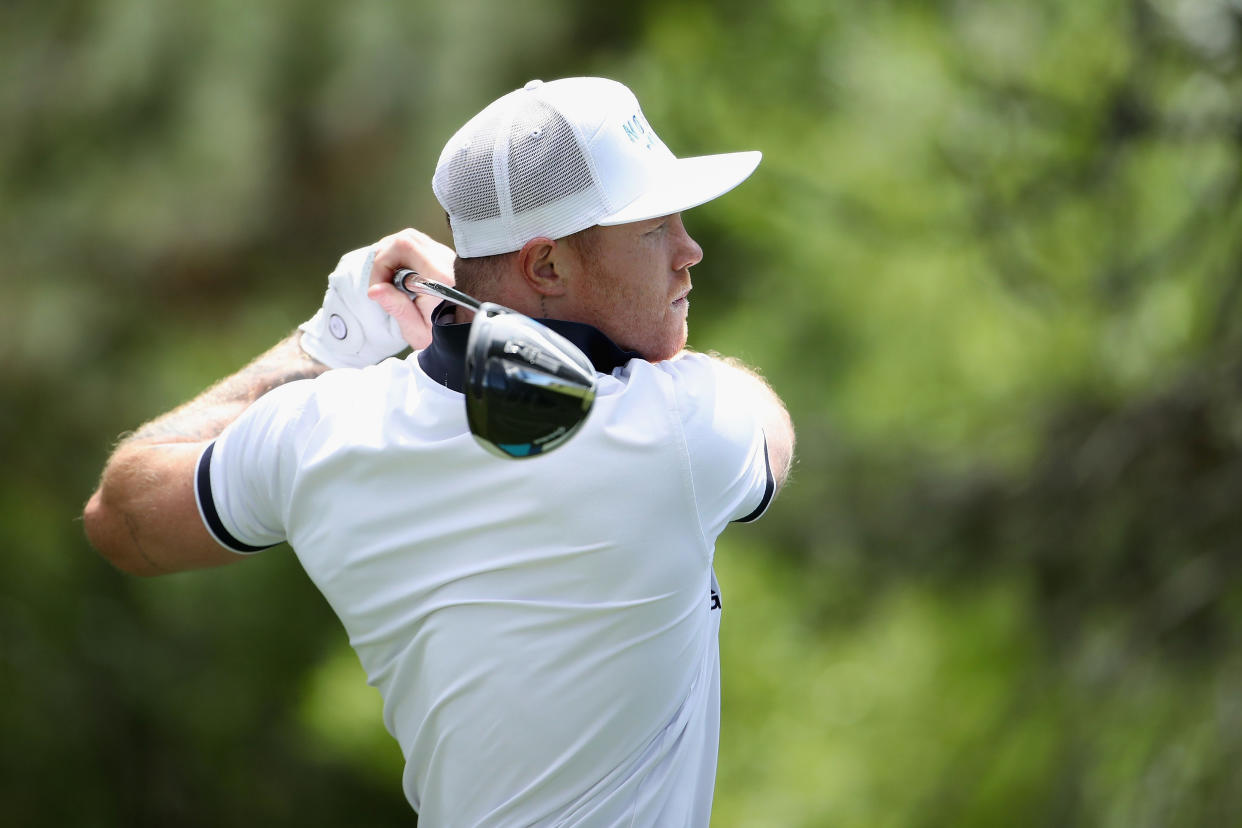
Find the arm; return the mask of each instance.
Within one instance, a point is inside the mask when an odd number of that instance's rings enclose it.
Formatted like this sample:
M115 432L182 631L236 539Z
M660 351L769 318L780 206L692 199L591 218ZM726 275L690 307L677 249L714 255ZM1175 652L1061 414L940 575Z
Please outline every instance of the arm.
M796 440L792 421L783 403L763 377L739 360L712 353L711 358L735 370L752 389L759 411L759 417L766 441L769 463L777 493L783 486L791 471Z
M794 446L793 427L784 406L760 376L738 360L711 353L685 352L671 360L656 364L656 368L672 376L673 405L680 420L694 500L706 539L714 538L731 523L749 523L762 517L788 478Z
M193 487L196 462L204 447L253 402L269 390L290 381L315 377L328 368L305 354L298 344L301 334L294 333L233 375L223 380L189 402L161 416L122 439L105 466L99 486L86 505L84 519L87 536L98 551L118 568L135 575L153 575L226 564L242 557L220 546L208 533L199 515Z
M737 359L713 351L703 354L713 361L731 370L749 392L747 399L756 403L759 422L762 429L767 447L769 465L777 491L784 485L792 469L796 439L792 421L784 404L764 378L754 369Z
M330 367L309 354L313 353L337 366L356 356L357 347L336 354L332 340L307 348L309 334L295 332L238 372L213 386L195 399L146 424L120 442L106 464L98 487L85 506L84 519L88 539L105 558L124 571L139 575L155 575L240 561L241 556L219 545L203 525L193 489L196 465L203 448L267 391L296 379L314 378ZM367 306L374 301L392 317L400 332L388 351L373 351L374 362L406 346L422 348L430 341L430 316L434 301L412 303L391 286L392 273L405 266L451 284L452 252L449 248L412 229L384 238L372 248L346 255L330 278L324 308L339 310L343 302L353 321L362 323L363 341L393 340L380 329L388 318L367 319Z

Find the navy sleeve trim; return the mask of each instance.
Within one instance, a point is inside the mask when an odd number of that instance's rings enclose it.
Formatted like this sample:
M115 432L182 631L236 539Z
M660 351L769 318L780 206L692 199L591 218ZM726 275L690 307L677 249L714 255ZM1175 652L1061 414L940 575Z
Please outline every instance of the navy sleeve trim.
M766 476L765 490L760 503L750 514L732 522L739 523L747 523L755 521L763 515L774 498L775 490L775 482L771 467L766 436L764 442L764 453Z
M226 529L220 517L213 498L210 482L210 463L215 445L214 440L204 451L199 461L196 476L196 491L202 516L207 527L216 540L227 548L240 553L252 553L262 551L278 544L266 546L252 546L239 541Z

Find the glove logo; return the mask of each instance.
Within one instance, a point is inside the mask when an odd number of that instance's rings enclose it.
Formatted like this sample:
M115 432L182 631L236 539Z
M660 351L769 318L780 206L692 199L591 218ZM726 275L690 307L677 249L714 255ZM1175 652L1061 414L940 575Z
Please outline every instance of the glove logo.
M348 332L346 323L339 314L331 314L328 321L328 329L331 335L338 340L344 340Z

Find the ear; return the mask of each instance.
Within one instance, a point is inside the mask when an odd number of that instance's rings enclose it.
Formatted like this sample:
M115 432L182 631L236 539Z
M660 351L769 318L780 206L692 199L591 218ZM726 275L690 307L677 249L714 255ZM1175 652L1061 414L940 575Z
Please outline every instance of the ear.
M564 295L566 288L567 247L548 237L538 237L525 243L518 253L518 265L524 281L530 288L541 296L549 297Z

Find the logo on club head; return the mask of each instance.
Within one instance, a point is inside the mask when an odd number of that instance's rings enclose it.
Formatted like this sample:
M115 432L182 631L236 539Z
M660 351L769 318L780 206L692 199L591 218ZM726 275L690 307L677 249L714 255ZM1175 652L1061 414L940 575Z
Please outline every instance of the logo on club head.
M503 347L503 352L506 354L517 356L529 364L534 365L538 364L540 353L539 349L531 345L513 340L508 340Z

